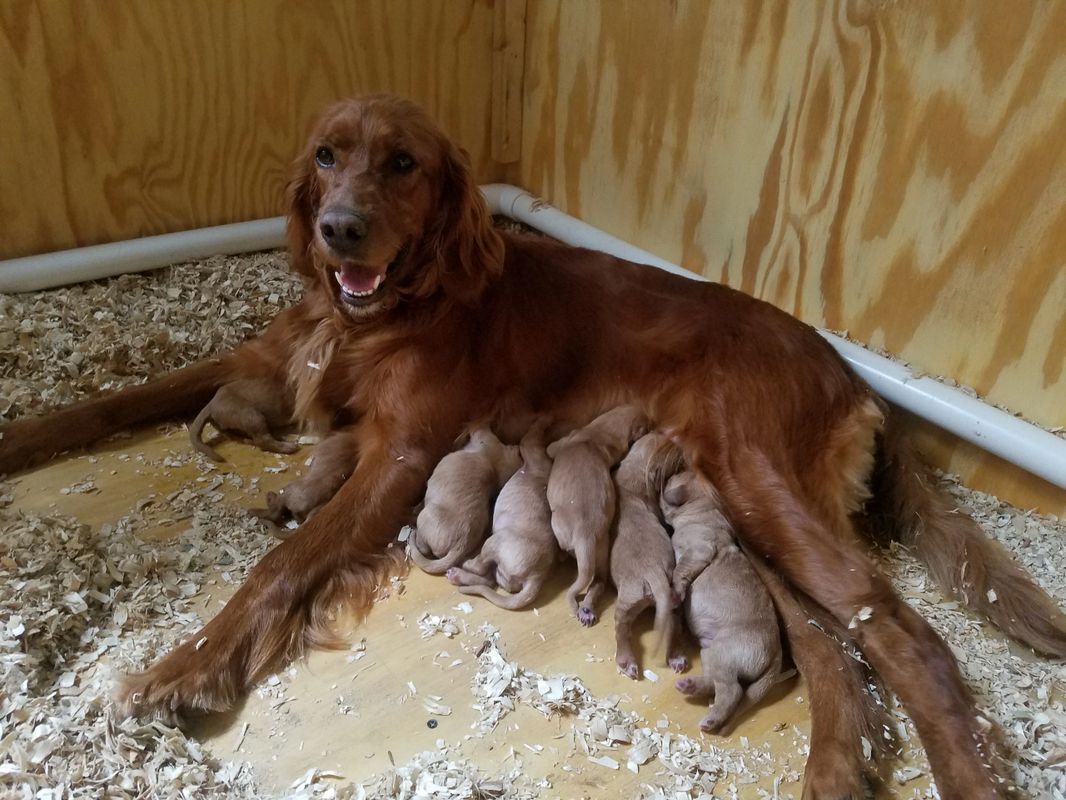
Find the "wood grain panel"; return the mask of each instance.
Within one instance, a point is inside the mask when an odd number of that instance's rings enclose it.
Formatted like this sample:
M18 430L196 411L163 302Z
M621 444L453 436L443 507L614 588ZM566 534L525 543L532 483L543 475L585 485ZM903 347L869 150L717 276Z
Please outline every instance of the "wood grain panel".
M286 171L317 113L330 101L368 91L395 91L423 103L472 154L481 179L495 178L489 151L493 0L225 0L145 0L141 2L6 0L0 6L0 258L279 214Z
M979 0L957 3L810 1L601 0L578 3L545 0L529 6L521 183L565 210L671 260L776 303L812 323L839 329L904 357L922 371L951 377L1047 426L1066 423L1066 3Z

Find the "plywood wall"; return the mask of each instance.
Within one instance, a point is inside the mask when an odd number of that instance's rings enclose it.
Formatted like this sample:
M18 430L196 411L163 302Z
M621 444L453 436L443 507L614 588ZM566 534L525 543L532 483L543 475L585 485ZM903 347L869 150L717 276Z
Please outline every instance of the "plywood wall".
M1066 425L1066 4L1023 0L985 0L955 3L834 1L541 0L529 5L521 183L565 210L671 260L776 303L811 323L828 326L904 357L921 370L951 377L1049 427ZM961 470L1023 503L1066 510L1066 495L1038 482L1007 478L997 463L942 439L932 448L941 464Z
M287 168L323 105L365 91L392 90L424 103L471 152L481 174L493 178L489 152L491 74L487 67L493 38L493 0L153 0L109 3L101 0L4 0L0 5L0 258L276 215Z

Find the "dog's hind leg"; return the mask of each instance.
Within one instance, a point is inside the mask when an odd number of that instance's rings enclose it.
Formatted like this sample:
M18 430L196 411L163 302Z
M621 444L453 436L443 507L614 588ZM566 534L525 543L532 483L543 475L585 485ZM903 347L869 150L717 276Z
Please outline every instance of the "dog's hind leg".
M803 499L797 477L783 475L772 460L751 446L738 446L729 455L729 468L722 468L710 448L697 447L697 468L702 469L722 493L741 538L800 589L828 610L840 623L856 625L856 637L866 656L902 701L913 718L926 749L944 800L984 800L1006 796L1006 783L991 765L996 758L988 733L991 724L980 718L951 652L928 623L896 595L889 582L859 548L855 536L833 528L845 524L841 519L826 522L818 516L819 505Z
M866 687L873 677L861 661L845 651L846 629L820 608L801 605L795 591L759 557L749 553L749 559L772 597L788 640L792 660L806 681L811 721L810 750L804 773L803 800L831 800L835 798L858 798L867 796L868 781L877 779L876 764L868 761L861 745L863 738L873 744L875 759L884 756L883 733L889 721L885 707L878 704Z
M652 604L651 600L643 595L631 596L627 593L620 591L616 601L615 614L616 664L621 673L632 679L638 679L640 672L640 667L633 649L632 636L632 624L639 614Z

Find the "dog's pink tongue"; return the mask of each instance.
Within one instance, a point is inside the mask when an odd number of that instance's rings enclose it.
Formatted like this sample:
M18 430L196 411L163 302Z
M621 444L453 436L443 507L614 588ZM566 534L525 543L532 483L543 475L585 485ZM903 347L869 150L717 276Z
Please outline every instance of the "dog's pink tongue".
M354 293L363 293L373 290L376 286L378 276L383 273L368 266L349 263L343 265L339 271L339 282L348 291Z

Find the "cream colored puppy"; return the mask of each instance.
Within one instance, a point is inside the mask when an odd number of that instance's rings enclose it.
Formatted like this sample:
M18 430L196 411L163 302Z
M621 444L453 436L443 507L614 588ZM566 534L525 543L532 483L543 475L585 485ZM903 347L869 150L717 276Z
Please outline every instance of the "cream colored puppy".
M463 448L444 457L438 464L428 482L424 504L409 540L409 553L412 561L427 573L442 574L474 553L483 541L489 525L492 503L501 486L508 481L519 467L521 460L518 447L505 445L486 427L474 431Z
M678 601L670 586L675 560L669 535L658 517L658 499L652 490L654 461L670 445L665 437L652 432L637 440L618 468L615 478L618 491L618 512L615 524L615 538L610 554L610 573L618 594L615 612L616 662L621 673L635 679L641 672L632 645L632 625L637 616L648 607L654 605L657 632L667 644L667 663L676 671L683 671L689 664L680 649L676 609Z
M673 541L677 564L673 577L674 587L688 589L683 608L689 629L700 642L703 676L679 679L675 687L685 695L704 696L713 694L713 702L699 727L706 732L721 732L742 708L759 702L781 677L782 665L781 630L771 598L744 553L737 546L714 489L690 470L671 477L660 499L665 518L674 528Z
M544 422L534 425L520 443L523 465L503 487L496 502L492 525L492 533L486 541L480 554L460 567L453 567L447 571L448 579L459 587L460 593L483 596L501 608L521 609L533 602L549 575L557 559L558 549L551 527L550 514L546 499L546 486L551 465L543 444ZM502 588L511 594L500 594L494 587Z
M573 612L584 626L593 625L598 619L596 607L609 579L610 530L616 511L616 492L611 473L635 440L647 432L650 423L641 411L631 406L622 406L602 414L584 427L553 443L546 451L553 462L547 488L547 498L551 513L551 525L560 548L575 558L578 570L577 576L567 593L567 599ZM579 605L578 595L586 593Z

